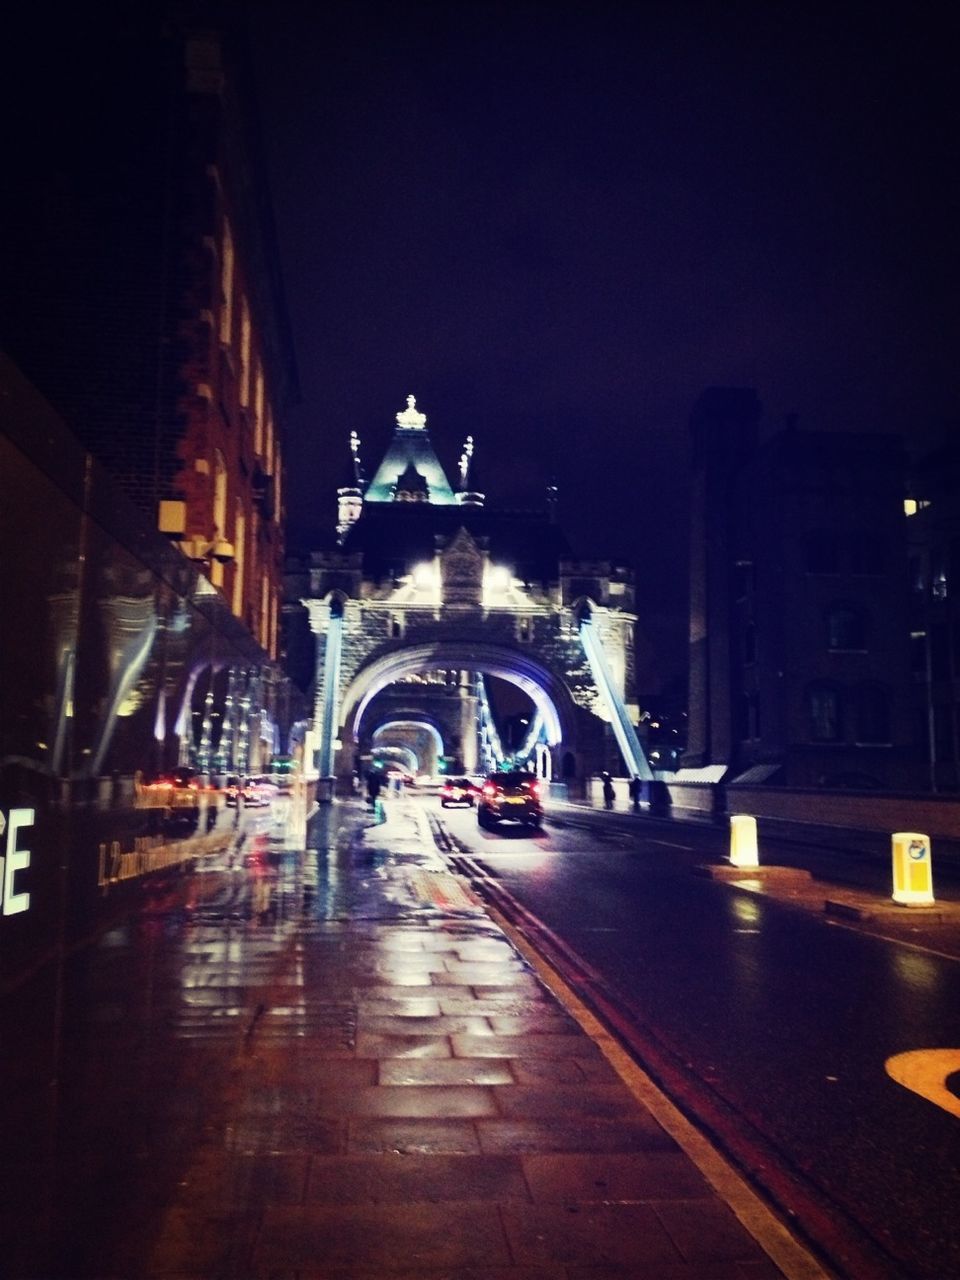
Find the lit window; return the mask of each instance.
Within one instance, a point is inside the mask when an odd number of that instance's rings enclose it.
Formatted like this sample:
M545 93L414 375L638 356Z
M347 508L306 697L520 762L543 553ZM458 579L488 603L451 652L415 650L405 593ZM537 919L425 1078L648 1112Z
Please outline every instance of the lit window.
M264 417L264 382L263 371L258 361L257 363L254 384L255 389L254 400L254 450L258 457L263 455Z
M221 285L220 340L224 345L230 345L232 338L233 314L234 251L231 227L228 219L224 217L221 250Z
M245 562L245 551L246 527L245 514L242 504L238 498L236 505L235 515L234 549L235 559L232 601L232 611L238 618L243 616Z
M240 379L239 395L241 406L248 407L250 400L251 372L251 322L249 308L246 298L241 298L241 322Z
M228 476L224 454L217 448L214 452L214 485L212 519L214 530L214 539L226 538ZM214 558L211 562L210 571L210 578L214 585L222 587L224 580L224 564Z

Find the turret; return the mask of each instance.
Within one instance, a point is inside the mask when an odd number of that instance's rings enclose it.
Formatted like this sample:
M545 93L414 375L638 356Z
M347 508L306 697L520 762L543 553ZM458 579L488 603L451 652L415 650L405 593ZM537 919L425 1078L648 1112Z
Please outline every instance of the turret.
M364 476L359 454L360 441L357 431L350 431L350 446L352 458L349 482L337 490L338 507L337 538L338 544L342 545L351 527L361 515L364 491Z
M457 500L460 505L480 507L484 505L485 495L473 485L471 476L474 447L473 437L467 435L459 461L459 480L457 496Z

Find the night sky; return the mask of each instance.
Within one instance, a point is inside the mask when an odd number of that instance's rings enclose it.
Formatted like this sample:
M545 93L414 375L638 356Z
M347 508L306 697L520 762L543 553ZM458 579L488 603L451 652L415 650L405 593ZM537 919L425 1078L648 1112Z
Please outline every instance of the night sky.
M350 429L359 430L368 467L376 465L407 393L416 393L441 460L452 468L466 433L475 436L478 480L492 501L539 502L551 473L559 479L562 525L581 554L616 553L636 561L644 614L661 644L684 611L687 417L699 392L709 384L756 387L771 431L793 412L807 429L901 430L926 439L957 415L957 80L946 22L921 5L890 15L842 6L674 5L336 5L310 15L278 4L254 8L265 141L303 387L289 448L294 535L330 527Z
M408 392L416 394L438 453L451 475L466 434L476 438L476 481L494 503L543 504L546 482L557 478L562 525L579 554L625 557L635 563L650 669L640 680L649 689L684 661L689 411L707 385L755 387L771 432L796 412L801 428L900 431L926 442L958 418L958 129L956 43L945 6L742 4L320 4L248 0L264 141L303 398L288 419L286 446L291 543L306 546L333 535L336 487L346 479L349 431L359 431L369 474L379 461ZM21 43L14 83L23 87L13 113L25 123L57 95L46 33Z

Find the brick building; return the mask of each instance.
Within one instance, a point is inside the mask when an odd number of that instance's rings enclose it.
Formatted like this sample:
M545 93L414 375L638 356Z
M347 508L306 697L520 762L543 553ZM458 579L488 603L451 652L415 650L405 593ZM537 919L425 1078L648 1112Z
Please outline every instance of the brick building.
M42 32L29 14L18 17L7 47L20 50L22 71L5 114L10 159L2 234L3 346L131 497L205 572L269 655L276 658L283 546L282 417L297 389L295 369L257 135L255 101L236 6L151 3L66 10Z

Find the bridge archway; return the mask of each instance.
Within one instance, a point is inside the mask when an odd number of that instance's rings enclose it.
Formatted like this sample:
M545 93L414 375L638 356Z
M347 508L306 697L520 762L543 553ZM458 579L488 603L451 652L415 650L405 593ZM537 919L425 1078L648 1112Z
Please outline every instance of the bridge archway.
M386 719L372 727L366 726L368 737L375 748L383 744L392 742L410 752L415 761L413 772L437 773L439 760L444 756L444 742L440 730L430 717L412 711L408 713ZM422 748L427 743L427 750Z
M527 653L494 643L451 640L443 643L411 645L372 657L358 670L343 695L340 738L342 747L336 770L341 778L352 772L365 714L377 693L407 675L438 668L459 669L496 676L513 684L525 691L543 718L547 743L553 753L564 743L576 743L577 710L563 681L546 666Z

